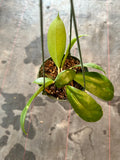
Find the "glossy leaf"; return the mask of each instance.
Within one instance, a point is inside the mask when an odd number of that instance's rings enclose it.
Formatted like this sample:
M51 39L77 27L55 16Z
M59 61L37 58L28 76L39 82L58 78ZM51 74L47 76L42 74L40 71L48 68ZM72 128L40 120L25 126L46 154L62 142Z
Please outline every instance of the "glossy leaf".
M71 47L70 44L68 46L64 57L62 62L61 69L64 65L65 61L69 54L69 47L71 49L77 40L77 38L73 38L71 41ZM79 35L78 38L80 38L84 36L89 36L87 35Z
M95 72L85 72L85 78L86 86L86 90L87 90L96 96L104 100L108 101L112 99L114 95L114 88L110 80L105 76L99 73ZM83 77L81 73L77 73L79 74L76 74L74 79L75 81L83 86L84 84Z
M30 105L37 95L42 91L43 91L44 87L42 85L37 91L34 95L33 93L33 95L28 101L21 114L20 120L20 124L23 132L26 134L27 134L24 128L25 118L28 110L30 106ZM45 87L47 87L54 82L52 81L48 81L47 83L46 81Z
M60 88L71 82L74 78L76 73L74 72L76 71L68 69L66 70L65 70L59 73L56 78L55 81L55 85L59 88Z
M102 67L96 64L92 63L84 63L83 65L84 67L93 68L104 72L105 74L105 72ZM76 65L70 68L81 67L81 64L77 65Z
M102 117L103 113L100 105L89 95L85 92L68 85L67 87L66 85L66 89L67 97L70 103L77 114L84 120L88 122L95 122L97 121Z
M52 22L49 28L47 38L48 48L50 55L55 63L57 67L59 67L60 69L62 59L65 51L66 43L66 33L64 24L62 20L60 19L59 14L58 14L57 18Z
M37 78L33 83L40 84L38 85L43 85L44 84L44 80L43 77L39 77L41 78ZM45 83L49 85L50 84L55 82L51 79L49 78L47 78L45 77Z

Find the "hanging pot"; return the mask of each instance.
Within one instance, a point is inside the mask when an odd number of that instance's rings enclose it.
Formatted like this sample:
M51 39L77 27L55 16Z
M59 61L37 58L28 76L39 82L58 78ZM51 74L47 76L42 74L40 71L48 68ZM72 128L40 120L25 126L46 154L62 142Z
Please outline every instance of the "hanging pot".
M53 84L51 85L45 89L45 93L43 93L51 97L52 98L58 99L61 100L66 100L67 98L66 93L64 87L60 88L58 88L54 85L56 84ZM54 80L56 77L58 73L57 68L51 57L49 58L44 61L45 73L45 77L46 77L50 78ZM64 65L63 70L68 69L75 65L80 64L80 63L79 59L73 56L68 56L66 60ZM81 90L85 89L79 84L74 81L73 80L70 84L70 85L75 87ZM39 69L39 71L37 77L37 78L42 77L43 77L43 64L42 64ZM81 67L77 67L73 69L78 73L78 72L82 72ZM88 72L88 70L85 66L84 68L85 72Z

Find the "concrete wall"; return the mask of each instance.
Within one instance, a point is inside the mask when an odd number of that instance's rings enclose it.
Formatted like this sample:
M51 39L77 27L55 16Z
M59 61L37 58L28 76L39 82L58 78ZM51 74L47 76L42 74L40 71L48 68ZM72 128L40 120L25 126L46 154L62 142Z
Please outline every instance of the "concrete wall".
M119 150L120 146L120 76L120 13L119 0L110 0L106 1L100 0L74 0L79 34L88 34L90 37L81 38L81 48L84 62L92 62L102 66L110 77L115 89L115 96L109 107L108 103L98 99L95 100L102 106L104 113L103 118L99 121L95 123L89 123L85 122L76 115L73 110L70 110L71 106L67 101L65 103L53 100L41 94L36 99L32 105L30 111L27 116L25 127L29 129L29 134L27 138L22 133L19 122L21 112L30 96L31 96L38 87L32 83L36 78L37 73L41 63L41 53L39 23L39 1L27 0L0 0L0 86L1 90L0 95L0 160L108 160L119 160L120 154ZM64 1L44 0L44 27L45 49L45 58L49 57L46 38L49 25L57 15L58 11L65 24L67 32L69 33L69 0ZM72 54L78 56L77 44L72 50ZM108 59L108 42L110 47L109 49L110 54ZM72 36L75 37L74 28L73 30ZM109 127L109 119L112 121ZM69 40L67 35L67 45ZM109 35L109 42L108 39L108 33Z

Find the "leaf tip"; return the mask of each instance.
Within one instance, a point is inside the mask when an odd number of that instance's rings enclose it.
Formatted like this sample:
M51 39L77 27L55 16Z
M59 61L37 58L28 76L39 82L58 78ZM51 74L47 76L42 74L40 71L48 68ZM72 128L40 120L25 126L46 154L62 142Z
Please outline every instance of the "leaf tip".
M59 12L58 13L57 18L60 19Z
M27 136L29 134L24 130L22 130L25 135Z

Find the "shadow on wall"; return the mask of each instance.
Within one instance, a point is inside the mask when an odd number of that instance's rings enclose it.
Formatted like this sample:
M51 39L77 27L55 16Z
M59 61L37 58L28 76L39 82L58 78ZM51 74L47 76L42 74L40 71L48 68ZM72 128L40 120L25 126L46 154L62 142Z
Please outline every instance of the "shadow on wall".
M113 101L110 101L110 105L112 106L116 113L117 112L119 115L120 117L120 96L113 96L115 97L111 100ZM108 104L109 104L109 103L108 102Z
M26 103L26 98L23 94L13 93L12 94L8 93L1 92L2 96L5 98L5 102L2 106L2 108L5 112L5 116L2 119L2 124L1 122L0 126L6 129L10 128L9 127L11 124L13 127L13 129L17 131L20 130L20 116L21 112L23 109ZM35 129L32 124L31 122L30 124L30 128L28 137L29 139L33 139L35 137L36 133ZM42 99L43 98L37 97L35 102L34 103L35 106L41 106L39 105L45 106L45 104ZM25 128L27 131L28 127L29 121L26 120L25 124ZM32 94L29 94L27 97L28 100L30 98ZM10 133L10 132L8 129L9 135ZM23 135L25 136L24 133Z
M24 155L24 148L20 143L19 145L18 143L14 145L12 149L11 149L9 153L5 158L4 160L22 160L23 158L23 156L25 160L36 160L36 158L34 154L32 153L34 152L26 151L25 156L25 158Z
M38 37L33 41L29 44L29 45L25 47L25 51L26 51L27 58L24 59L24 62L25 64L32 63L36 66L40 65L42 60L42 56L41 43L41 36L40 38ZM49 54L47 46L47 35L44 35L44 55L45 59L50 57Z
M69 102L67 101L69 100L58 100L55 98L48 96L46 96L45 99L51 103L55 103L58 102L64 109L65 110L69 110L70 106L71 106Z

